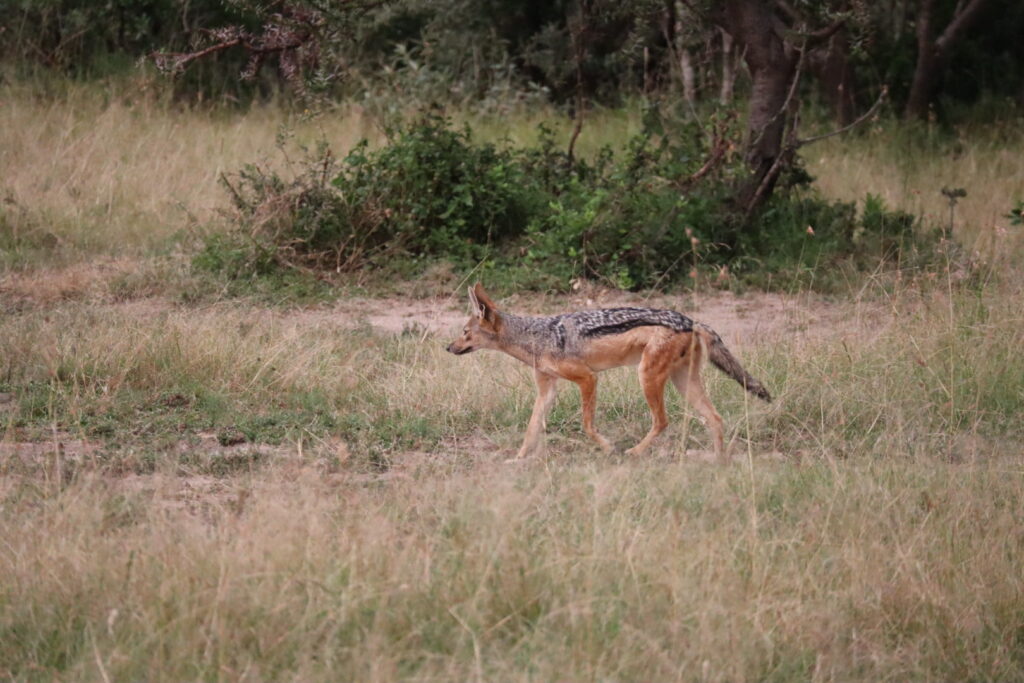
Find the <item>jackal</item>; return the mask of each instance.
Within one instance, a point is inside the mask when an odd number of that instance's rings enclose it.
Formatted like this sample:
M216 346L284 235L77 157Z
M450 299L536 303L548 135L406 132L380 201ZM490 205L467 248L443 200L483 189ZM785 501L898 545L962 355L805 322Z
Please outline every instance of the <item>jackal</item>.
M479 282L468 290L473 312L460 337L446 347L448 351L459 356L479 349L498 349L533 367L538 392L524 440L517 459L542 452L546 417L555 399L557 379L574 381L581 389L583 430L607 452L613 445L594 428L597 372L622 365L638 365L640 383L651 411L653 424L646 436L626 453L641 454L668 425L664 403L664 386L669 379L702 417L711 433L715 455L721 459L725 453L722 419L707 397L699 371L705 358L757 397L771 402L769 391L746 371L725 346L720 336L707 326L675 311L632 307L580 311L547 317L516 316L499 310Z

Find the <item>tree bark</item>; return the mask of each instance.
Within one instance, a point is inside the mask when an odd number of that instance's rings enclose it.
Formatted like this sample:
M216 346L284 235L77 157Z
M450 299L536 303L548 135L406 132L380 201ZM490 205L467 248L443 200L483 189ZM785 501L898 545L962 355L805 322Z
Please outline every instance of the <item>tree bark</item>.
M829 104L836 122L840 127L845 126L854 120L855 103L854 98L854 75L849 60L849 39L845 29L840 29L829 41L818 75L822 95Z
M785 110L797 63L795 51L782 39L782 31L769 4L761 0L727 0L722 14L723 28L745 47L745 58L752 80L747 127L747 146L745 158L751 173L741 184L736 193L737 204L749 212L771 195L776 179L768 175L782 151L783 136L787 119Z
M720 33L722 40L722 55L721 84L719 98L720 105L726 106L732 102L736 76L736 61L734 41L733 38L727 31L720 29Z
M904 113L906 118L925 118L939 77L948 64L952 47L978 18L991 0L972 0L958 3L952 19L938 38L933 38L935 31L934 0L919 0L916 33L918 54L913 78Z

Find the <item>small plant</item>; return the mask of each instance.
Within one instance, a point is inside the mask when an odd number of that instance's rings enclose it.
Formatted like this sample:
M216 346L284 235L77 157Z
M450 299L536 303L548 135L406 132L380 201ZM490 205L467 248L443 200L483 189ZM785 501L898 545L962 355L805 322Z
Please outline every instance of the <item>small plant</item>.
M949 220L948 224L947 235L952 235L954 226L955 209L960 199L967 197L967 191L963 188L950 188L945 186L939 191L943 196L947 198L949 209Z
M1010 221L1011 225L1019 226L1024 224L1024 200L1018 200L1015 205L1005 217Z

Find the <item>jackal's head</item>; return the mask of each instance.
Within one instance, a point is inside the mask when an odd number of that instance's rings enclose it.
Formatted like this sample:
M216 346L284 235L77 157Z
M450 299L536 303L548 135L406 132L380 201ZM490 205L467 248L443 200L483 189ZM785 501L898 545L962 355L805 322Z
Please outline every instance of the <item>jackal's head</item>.
M497 348L502 322L501 315L493 301L489 298L479 282L469 289L469 298L473 308L473 313L464 328L462 335L446 347L449 352L458 355L462 355L481 348Z

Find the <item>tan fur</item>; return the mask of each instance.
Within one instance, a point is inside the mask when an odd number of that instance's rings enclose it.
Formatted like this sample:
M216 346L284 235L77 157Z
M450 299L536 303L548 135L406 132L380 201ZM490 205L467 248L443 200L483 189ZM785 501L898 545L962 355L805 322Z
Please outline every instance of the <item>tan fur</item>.
M670 381L702 417L711 434L715 455L720 458L725 458L724 434L722 419L708 398L700 374L701 367L707 358L712 332L700 325L690 332L678 332L663 326L647 325L633 328L625 332L589 339L579 354L566 355L555 349L531 349L520 340L505 333L502 314L478 282L469 292L474 312L464 328L463 335L447 347L451 353L461 354L482 348L497 349L533 366L538 392L524 439L517 459L542 453L546 417L554 402L557 380L564 379L578 384L582 399L582 420L584 432L606 451L613 450L612 444L595 429L594 420L598 371L626 365L637 365L641 387L651 411L652 426L642 440L626 452L630 454L642 454L668 425L664 401L664 386Z

